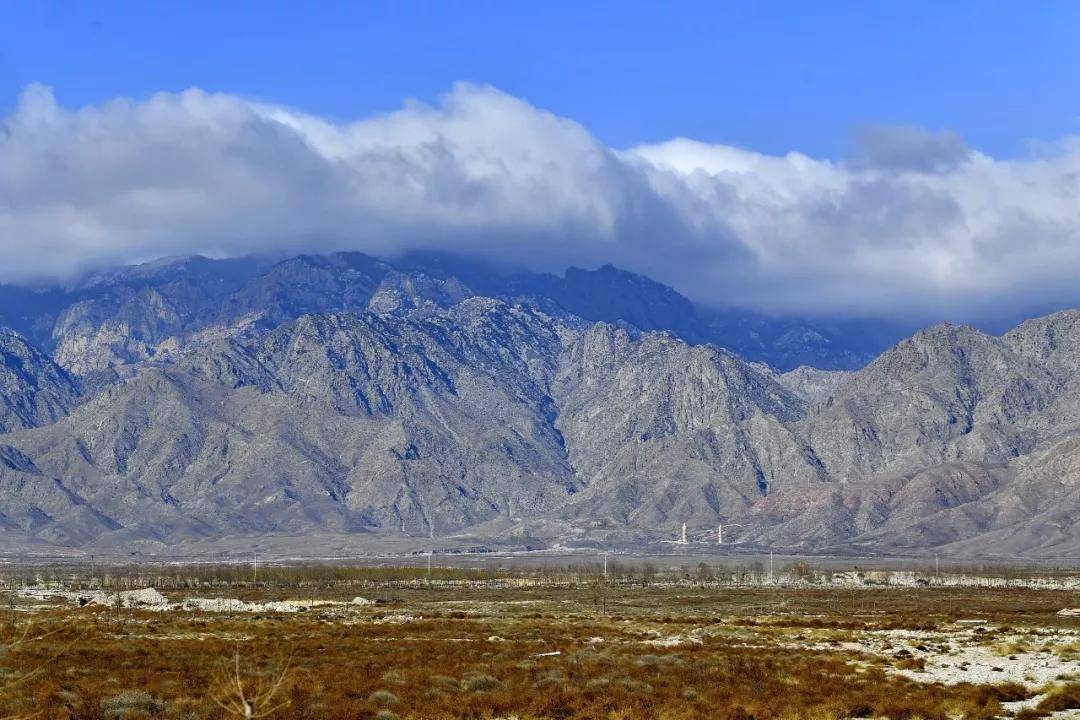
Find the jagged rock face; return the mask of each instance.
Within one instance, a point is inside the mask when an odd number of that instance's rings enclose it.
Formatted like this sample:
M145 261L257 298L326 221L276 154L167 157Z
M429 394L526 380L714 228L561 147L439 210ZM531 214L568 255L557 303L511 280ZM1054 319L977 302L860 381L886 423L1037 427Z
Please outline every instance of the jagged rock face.
M965 326L940 325L921 332L888 351L864 369L853 374L815 406L800 428L822 459L829 474L837 480L855 480L886 472L897 472L956 461L1000 462L1032 451L1038 439L1030 424L1033 416L1048 407L1059 388L1052 375L1014 350L1005 342Z
M402 274L386 263L358 253L343 253L327 256L299 256L264 268L255 261L213 261L202 258L188 258L94 277L73 295L73 301L61 312L51 333L57 361L76 374L89 375L125 365L163 358L200 341L207 334L227 334L228 329L241 323L269 330L306 314L370 310L382 313L402 312L428 305L447 307L473 294L455 279L439 280L420 273Z
M367 308L375 313L384 315L405 313L419 309L449 308L472 296L473 292L456 278L438 279L423 273L403 273L394 270L384 277L368 302Z
M1067 310L1024 322L1003 336L1002 341L1015 352L1025 358L1038 363L1043 370L1058 378L1068 379L1080 370L1080 310Z
M169 259L91 276L74 288L37 290L0 286L0 299L10 306L0 309L0 320L24 333L71 372L97 377L131 364L160 360L190 345L207 332L221 334L238 323L254 324L266 331L304 315L370 310L379 313L402 312L426 306L448 307L474 294L531 304L557 316L621 324L643 330L665 330L693 344L713 343L747 358L787 370L806 364L828 369L860 367L903 334L890 324L877 322L813 323L790 318L773 318L746 311L701 309L671 288L643 276L606 266L592 271L570 268L563 277L500 267L473 258L416 253L385 261L359 253L337 253L323 256L303 255L273 263L258 259L212 260L200 257Z
M183 312L156 289L131 290L125 289L113 293L107 298L77 302L65 310L58 320L53 332L56 343L56 357L59 362L74 373L83 374L153 358L160 343L184 331Z
M52 423L67 413L78 402L81 392L78 381L57 365L46 355L33 347L19 335L11 331L0 329L0 433Z
M589 486L572 504L575 516L615 517L618 521L657 525L690 519L725 517L764 496L774 484L819 481L821 477L814 454L786 426L805 414L805 403L765 373L723 351L708 347L691 347L666 335L652 334L634 341L625 330L596 324L568 348L554 391L560 414L557 425L566 440L570 461Z
M1049 374L1055 385L1055 393L1048 406L1037 408L1037 413L1026 422L1038 433L1039 440L1044 442L1080 430L1080 311L1070 310L1027 321L1002 337L1003 342L1016 353ZM1027 408L1019 408L1018 412L1022 412Z
M266 272L255 277L227 298L217 319L226 323L245 316L259 316L268 326L275 326L307 314L364 310L383 278L394 269L388 264L360 253L337 253L325 256L302 255L273 265Z
M70 303L59 314L51 333L56 361L74 374L84 375L123 365L153 359L162 352L176 348L188 334L211 323L220 311L222 301L253 276L260 266L255 261L235 260L213 261L199 256L159 262L92 277L71 294Z
M777 375L777 380L791 391L811 405L815 405L831 396L841 385L849 380L851 373L847 371L837 370L824 370L803 365L793 370Z

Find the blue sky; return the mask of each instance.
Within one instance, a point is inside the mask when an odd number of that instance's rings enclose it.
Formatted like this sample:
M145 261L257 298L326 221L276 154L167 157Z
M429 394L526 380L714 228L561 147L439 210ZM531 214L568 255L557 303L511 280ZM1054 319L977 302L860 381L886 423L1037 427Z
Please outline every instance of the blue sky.
M359 250L383 255L419 247L481 254L542 270L613 263L668 283L699 301L782 313L980 321L1080 303L1080 35L1080 2L859 2L605 3L515 2L377 3L21 2L0 2L0 282L65 278L89 269L174 255Z
M353 118L396 109L408 96L431 100L459 80L487 83L582 124L608 145L618 148L682 136L776 154L795 149L818 157L841 157L850 149L852 129L862 123L910 124L957 131L972 146L1001 158L1024 153L1030 139L1053 139L1080 131L1080 2L690 2L665 5L649 2L359 2L337 3L63 2L0 2L0 103L10 109L21 87L34 81L52 86L62 105L83 105L122 95L138 97L195 86L282 103L333 118Z

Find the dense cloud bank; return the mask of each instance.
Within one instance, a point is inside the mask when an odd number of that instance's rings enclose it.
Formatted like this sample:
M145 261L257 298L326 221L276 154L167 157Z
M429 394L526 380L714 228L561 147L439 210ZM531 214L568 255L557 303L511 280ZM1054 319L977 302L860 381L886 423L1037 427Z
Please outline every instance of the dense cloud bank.
M542 269L609 262L662 279L699 300L782 312L974 317L1007 303L1037 306L1080 299L1074 280L1080 269L1080 138L1068 138L1017 160L996 160L967 147L959 136L906 127L868 127L857 132L857 151L845 161L819 160L795 153L780 157L682 139L619 151L604 146L584 128L490 87L460 84L433 106L408 102L400 111L353 122L332 122L294 110L197 90L75 109L62 108L45 86L30 86L0 128L0 280L64 277L93 266L195 252L219 256L254 252L356 249L385 255L406 247L472 251Z

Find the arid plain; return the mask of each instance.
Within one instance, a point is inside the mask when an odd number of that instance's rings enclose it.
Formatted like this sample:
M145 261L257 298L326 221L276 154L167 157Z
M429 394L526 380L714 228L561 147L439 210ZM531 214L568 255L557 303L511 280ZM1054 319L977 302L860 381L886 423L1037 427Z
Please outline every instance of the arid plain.
M738 568L697 565L609 564L607 572L593 559L578 566L501 568L272 566L251 565L10 568L5 578L0 717L83 718L521 718L743 718L1067 718L1080 712L1080 596L1070 573L1000 573L988 568L946 573L820 569L804 563Z

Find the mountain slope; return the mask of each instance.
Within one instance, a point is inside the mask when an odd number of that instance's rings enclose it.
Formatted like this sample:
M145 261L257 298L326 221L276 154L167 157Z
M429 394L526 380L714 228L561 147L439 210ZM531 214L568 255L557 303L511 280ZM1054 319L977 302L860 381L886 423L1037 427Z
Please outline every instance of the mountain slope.
M742 540L762 546L838 552L917 552L936 546L974 555L987 551L970 539L1005 533L999 547L1036 555L1077 546L1078 534L1067 521L1074 515L1077 437L1046 430L1047 419L1064 417L1073 391L1067 347L1051 363L1034 356L1038 342L989 337L966 327L938 326L915 335L855 374L777 373L710 346L693 346L667 335L549 316L531 306L472 296L444 308L443 280L427 286L391 271L373 288L393 291L389 311L308 315L265 332L216 336L112 384L51 425L5 434L0 449L0 491L4 499L2 529L50 542L79 545L153 540L176 544L203 538L255 534L363 533L442 537L464 531L525 533L544 543L594 527L622 529L655 540L687 523L694 527L737 522ZM1038 330L1060 336L1072 325L1068 316Z
M830 475L839 480L855 480L869 476L958 461L999 463L1034 450L1038 436L1031 424L1033 416L1048 407L1060 389L1060 384L1036 363L1013 350L1006 342L965 326L939 325L918 333L889 350L865 368L849 376L818 404L801 427L811 445L819 452Z
M777 483L822 481L817 459L785 424L804 416L806 404L767 372L716 348L690 346L665 334L634 335L606 324L570 326L524 305L513 306L488 298L471 298L446 309L428 305L400 315L366 313L305 316L265 335L219 339L110 387L53 427L11 436L12 447L33 463L39 485L56 480L68 494L47 497L51 505L25 509L21 523L31 529L33 516L63 518L85 504L124 532L155 538L237 533L378 530L422 535L454 532L491 519L554 513L566 517L605 517L639 526L675 522L688 514L707 518L752 505ZM72 528L61 520L49 537L81 538L107 530L79 513Z
M0 433L52 423L67 413L77 403L82 390L77 380L57 365L46 355L32 346L17 333L0 328Z
M822 480L814 453L785 426L805 415L805 403L768 374L723 351L708 347L693 347L660 333L634 339L625 331L601 324L593 326L568 347L553 393L561 413L557 425L565 437L571 464L589 485L567 508L574 517L611 517L619 521L651 527L695 519L725 517L756 502L776 484L812 482Z
M962 555L1019 554L1047 557L1080 550L1075 521L1080 500L1080 311L1068 311L1029 321L998 338L965 326L942 324L915 333L855 372L801 368L784 372L680 335L711 332L708 317L668 287L612 268L568 271L565 277L485 269L468 261L411 256L390 261L344 254L290 258L276 263L179 259L97 276L73 289L54 329L55 351L81 379L14 332L0 332L0 534L79 547L147 542L170 548L213 538L275 534L439 539L467 532L473 539L552 544L572 538L594 542L670 539L683 522L698 530L736 522L740 539L756 548L794 548L818 552L917 553L933 548Z
M0 466L0 479L26 485L16 495L26 507L20 518L7 520L34 531L35 517L58 518L52 537L78 539L97 532L122 528L141 537L163 538L235 533L380 530L425 535L461 528L489 518L551 507L577 488L556 431L543 419L551 414L543 387L555 336L543 317L490 300L476 300L434 317L386 322L374 314L307 316L246 346L227 340L184 356L175 366L149 369L110 388L52 427L9 436L20 457L32 458L34 481L28 482L26 468ZM108 521L92 527L78 508L85 504ZM32 504L41 488L58 483L64 487Z

